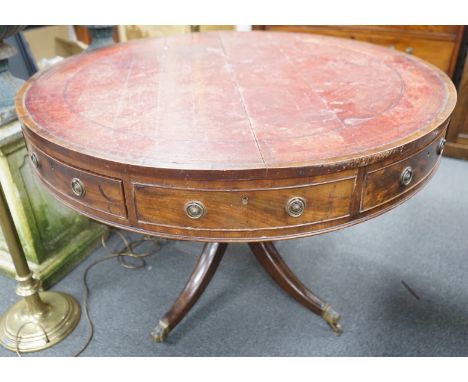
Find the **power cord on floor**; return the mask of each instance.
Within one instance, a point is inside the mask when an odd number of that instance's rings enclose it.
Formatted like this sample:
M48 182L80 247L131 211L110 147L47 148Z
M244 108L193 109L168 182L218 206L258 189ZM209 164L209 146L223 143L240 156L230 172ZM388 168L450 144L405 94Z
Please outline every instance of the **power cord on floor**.
M147 236L143 236L137 239L131 241L120 231L114 230L115 234L120 238L125 246L119 251L115 252L110 249L106 241L107 235L103 234L101 238L102 247L106 250L107 256L97 260L88 265L83 273L82 282L84 289L84 294L82 304L83 314L88 326L88 334L84 346L72 356L78 357L85 351L93 339L94 333L94 325L89 313L89 299L90 291L87 279L89 272L97 265L101 263L115 258L121 266L128 269L139 269L146 266L145 258L158 252L162 246L161 241L157 238ZM136 254L135 249L142 244L149 241L153 242L157 247L151 251ZM35 323L26 323L20 327L16 336L16 352L19 357L22 357L19 347L21 339L21 332L26 325Z
M105 236L102 236L101 240L103 248L107 251L108 255L101 259L95 261L86 268L82 280L85 291L83 299L83 313L88 325L88 336L84 345L73 357L77 357L83 353L89 345L92 340L94 333L94 326L91 318L89 314L89 304L88 306L90 292L87 277L90 270L100 263L116 258L121 266L128 269L139 269L146 266L145 258L153 254L161 249L161 243L159 239L148 236L144 236L130 242L123 233L119 231L114 231L121 239L124 244L124 248L117 252L114 252L107 247ZM156 249L150 252L139 253L135 253L134 249L146 241L151 241L157 246ZM133 264L125 260L130 258L138 261Z
M21 352L19 348L19 345L21 341L22 337L21 338L21 333L24 328L29 325L34 325L38 327L42 330L43 333L47 343L49 342L49 339L46 332L43 327L39 324L34 322L26 322L19 328L16 334L15 343L15 351L18 357L22 357Z

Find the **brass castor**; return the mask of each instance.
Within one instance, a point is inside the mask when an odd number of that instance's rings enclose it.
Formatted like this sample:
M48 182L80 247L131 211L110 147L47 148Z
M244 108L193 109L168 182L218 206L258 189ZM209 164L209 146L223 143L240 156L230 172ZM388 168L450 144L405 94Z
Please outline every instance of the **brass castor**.
M159 343L164 342L169 333L169 327L167 323L165 321L161 320L151 333L151 336L154 341Z
M340 322L341 316L337 312L333 310L329 304L326 304L323 311L322 316L323 318L331 328L336 335L341 335L343 331Z

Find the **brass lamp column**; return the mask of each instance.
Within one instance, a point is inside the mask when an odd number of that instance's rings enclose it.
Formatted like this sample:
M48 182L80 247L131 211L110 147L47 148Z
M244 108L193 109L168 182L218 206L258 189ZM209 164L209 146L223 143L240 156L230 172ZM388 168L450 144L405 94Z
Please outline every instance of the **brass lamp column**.
M40 282L33 277L28 265L6 201L2 187L0 183L0 224L17 273L16 278L18 282L15 292L22 298L7 310L0 318L0 344L9 350L27 352L38 351L52 346L60 341L73 331L80 319L80 307L73 297L64 293L51 291L39 292Z

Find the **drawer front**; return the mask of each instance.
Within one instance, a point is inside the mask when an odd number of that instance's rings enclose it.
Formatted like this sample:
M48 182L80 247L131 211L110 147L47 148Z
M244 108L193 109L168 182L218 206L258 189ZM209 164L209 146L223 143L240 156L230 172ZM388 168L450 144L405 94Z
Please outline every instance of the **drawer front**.
M355 177L344 179L327 183L306 185L277 189L230 189L222 190L216 189L188 190L165 187L160 185L152 185L134 184L135 207L139 223L147 225L154 225L177 228L216 229L223 227L223 231L229 231L271 229L328 221L344 217L349 215L350 202L355 182ZM194 218L189 216L190 203L198 203L195 209L203 209L202 217ZM302 213L297 214L296 208L302 209Z
M54 191L71 204L79 207L84 206L91 210L95 210L115 218L126 218L127 214L124 199L122 181L115 179L95 174L72 167L55 159L38 149L30 145L29 152L31 161L41 179Z
M364 187L361 205L361 211L369 210L385 204L409 191L423 181L429 176L441 157L441 142L444 142L443 136L439 136L435 141L419 152L408 158L396 163L380 168L374 170L368 171L365 182Z

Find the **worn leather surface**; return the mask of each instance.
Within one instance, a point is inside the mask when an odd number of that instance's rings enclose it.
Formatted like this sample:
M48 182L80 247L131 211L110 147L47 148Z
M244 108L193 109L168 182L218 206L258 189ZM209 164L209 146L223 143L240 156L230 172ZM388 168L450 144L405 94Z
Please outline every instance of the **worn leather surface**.
M159 168L202 169L218 168L235 169L289 167L375 153L383 147L396 147L420 134L451 108L455 100L450 95L452 84L442 72L410 56L388 49L354 41L302 34L266 32L214 32L141 40L113 46L66 60L32 81L24 100L25 111L37 124L33 129L39 134L75 151L118 162Z

